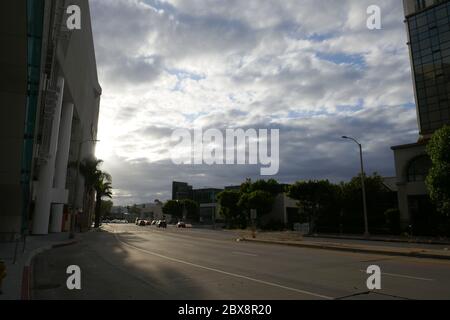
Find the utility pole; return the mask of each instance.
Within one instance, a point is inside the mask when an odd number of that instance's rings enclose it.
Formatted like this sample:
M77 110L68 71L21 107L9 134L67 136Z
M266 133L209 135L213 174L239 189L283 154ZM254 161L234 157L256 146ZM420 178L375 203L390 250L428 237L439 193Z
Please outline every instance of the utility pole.
M354 141L358 146L359 147L360 157L361 176L362 194L363 203L364 219L364 228L365 230L364 235L365 237L369 237L370 235L368 227L368 220L367 205L366 200L365 179L365 175L363 161L362 145L355 139L351 137L345 136L341 138Z

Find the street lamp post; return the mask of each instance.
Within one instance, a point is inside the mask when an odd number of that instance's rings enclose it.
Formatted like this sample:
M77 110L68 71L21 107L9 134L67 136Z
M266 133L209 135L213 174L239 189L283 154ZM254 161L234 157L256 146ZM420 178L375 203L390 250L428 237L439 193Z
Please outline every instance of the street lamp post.
M365 181L365 177L363 161L362 145L355 139L351 137L344 136L341 138L354 141L359 147L360 155L361 176L362 192L363 203L364 217L365 230L364 234L367 238L370 235L368 227L368 223L367 206L366 200Z
M78 152L76 166L76 176L75 181L74 194L72 204L72 213L70 219L70 226L69 239L73 239L75 236L75 220L76 204L78 196L78 185L79 175L81 156L81 149L83 144L87 142L97 142L100 140L88 139L86 140L80 141L78 147Z

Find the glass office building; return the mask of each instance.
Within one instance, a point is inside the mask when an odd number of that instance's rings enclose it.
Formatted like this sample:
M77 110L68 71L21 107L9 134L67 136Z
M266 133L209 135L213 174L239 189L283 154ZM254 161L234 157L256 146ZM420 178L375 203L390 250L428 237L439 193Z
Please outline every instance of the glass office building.
M450 110L450 0L404 0L405 20L408 36L408 46L409 46L418 121L419 133L418 141L414 143L392 147L394 152L399 205L401 222L403 229L416 235L432 235L436 226L436 212L430 200L425 182L431 163L426 151L426 147L430 137L434 132L450 122L449 114Z
M424 136L431 134L436 130L446 124L450 124L450 1L431 1L417 0L409 6L412 8L407 13L406 19L409 36L409 43L414 79L419 127L420 134Z

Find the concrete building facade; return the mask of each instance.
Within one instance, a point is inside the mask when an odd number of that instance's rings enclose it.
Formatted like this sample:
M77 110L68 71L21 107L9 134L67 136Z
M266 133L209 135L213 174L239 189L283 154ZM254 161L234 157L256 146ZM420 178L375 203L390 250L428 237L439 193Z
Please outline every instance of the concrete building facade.
M0 158L0 232L44 234L51 232L60 232L68 225L70 208L83 211L83 180L81 176L75 184L76 171L68 165L76 160L94 156L101 90L98 80L88 0L18 0L0 2L0 33L6 44L0 52L1 69L5 71L0 80L0 147L8 155ZM81 29L68 30L66 21L70 16L67 12L68 5L77 5L81 14Z
M272 207L272 211L268 215L264 217L264 221L262 222L277 221L282 223L285 225L292 225L299 222L299 210L298 201L288 197L286 193L281 193L276 196Z
M429 139L434 132L443 126L450 123L450 0L403 0L413 80L419 131L418 142L410 144L392 147L394 153L397 178L399 208L401 213L401 224L404 229L410 226L414 234L425 234L429 233L430 218L435 214L434 209L430 202L425 182L431 163L426 153L426 146Z
M140 219L155 220L161 220L164 218L170 220L170 217L165 217L162 210L163 204L163 203L157 200L156 202L137 205L137 209L138 207L140 211Z
M193 189L193 201L199 204L199 208L200 222L208 224L213 223L218 220L223 220L220 214L220 206L217 200L217 195L224 190L223 189L213 188L204 188L200 189Z

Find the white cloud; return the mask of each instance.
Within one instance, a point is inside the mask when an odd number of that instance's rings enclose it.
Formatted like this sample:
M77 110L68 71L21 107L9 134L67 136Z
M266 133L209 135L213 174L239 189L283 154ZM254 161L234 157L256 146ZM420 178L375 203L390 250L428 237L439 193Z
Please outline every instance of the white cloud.
M359 136L367 145L369 167L384 174L393 174L393 161L390 146L416 139L415 109L402 106L413 103L412 85L401 3L391 1L342 0L338 2L330 0L279 1L273 0L226 1L212 0L110 0L90 0L100 80L104 91L101 110L99 156L105 159L105 166L113 175L117 201L148 201L150 197L170 196L168 190L172 179L219 187L228 183L238 183L248 175L256 175L258 168L238 168L204 167L196 168L172 167L169 161L169 145L171 130L176 128L211 127L222 129L229 127L261 128L278 127L282 129L280 178L288 182L310 175L340 179L349 178L354 172L348 153L351 147L335 143L334 139L344 134ZM366 28L366 8L375 3L382 9L383 29L371 31Z

